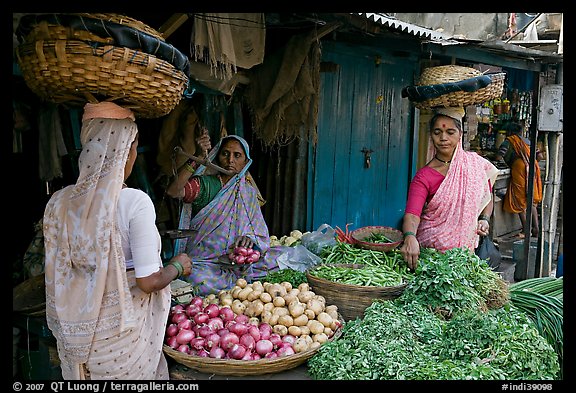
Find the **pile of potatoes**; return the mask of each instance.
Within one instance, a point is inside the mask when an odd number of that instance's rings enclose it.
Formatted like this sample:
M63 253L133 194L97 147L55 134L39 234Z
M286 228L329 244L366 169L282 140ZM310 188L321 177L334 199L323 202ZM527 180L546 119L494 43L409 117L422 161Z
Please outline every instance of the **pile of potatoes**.
M236 280L236 285L228 290L222 290L216 295L209 296L205 301L223 306L228 306L237 314L243 314L249 317L252 324L267 323L272 326L274 332L282 336L291 335L296 338L293 346L296 353L316 348L327 341L341 325L338 316L338 309L336 305L327 305L324 297L313 292L307 283L300 284L297 288L293 288L290 282L274 283L256 281L250 284L243 278Z

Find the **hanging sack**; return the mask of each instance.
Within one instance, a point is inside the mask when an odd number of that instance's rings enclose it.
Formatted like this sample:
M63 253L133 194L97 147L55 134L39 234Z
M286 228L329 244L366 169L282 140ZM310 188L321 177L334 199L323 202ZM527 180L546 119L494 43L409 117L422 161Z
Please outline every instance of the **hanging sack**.
M498 248L494 243L490 237L486 236L481 236L480 238L478 247L475 249L475 253L478 257L486 262L492 270L496 270L500 266L501 260L501 254Z

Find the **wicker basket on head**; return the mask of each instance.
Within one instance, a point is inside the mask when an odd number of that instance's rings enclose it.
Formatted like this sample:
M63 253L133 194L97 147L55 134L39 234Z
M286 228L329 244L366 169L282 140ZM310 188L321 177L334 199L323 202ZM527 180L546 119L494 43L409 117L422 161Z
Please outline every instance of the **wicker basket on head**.
M364 310L373 303L373 301L378 299L385 300L395 299L401 295L408 283L390 287L368 286L364 286L345 284L332 281L322 278L314 276L313 269L306 272L308 282L313 292L324 297L327 304L333 304L338 307L338 311L346 321L364 317ZM364 265L357 264L338 264L333 266L361 269Z
M122 106L132 109L138 117L149 118L160 117L169 113L179 102L188 82L188 76L168 62L141 51L109 45L98 46L75 40L40 40L18 46L16 55L25 82L32 91L43 99L57 103L62 103L83 105L87 101L111 100Z
M464 91L457 91L441 95L421 102L415 102L414 105L420 109L427 109L437 107L464 106L481 104L490 100L501 97L503 90L505 77L505 73L488 74L492 81L489 85L472 92ZM419 81L418 86L430 86L454 82L459 82L484 75L474 68L454 65L439 66L426 68L422 73Z
M354 241L355 244L362 248L376 251L387 252L396 248L401 244L403 239L402 232L392 227L378 226L365 226L357 229L351 232L350 236ZM365 240L374 234L381 234L393 241L388 243L372 243Z
M33 23L29 31L24 38L24 42L32 42L42 40L76 40L89 41L109 44L114 45L114 39L110 36L100 36L84 28L76 28L62 23L62 17L57 19L47 18L43 19L39 16L37 21ZM140 21L124 15L108 13L99 13L95 14L89 13L79 13L75 14L67 14L68 17L73 16L84 18L95 19L103 22L110 22L122 25L143 32L160 40L165 41L164 37L156 30Z

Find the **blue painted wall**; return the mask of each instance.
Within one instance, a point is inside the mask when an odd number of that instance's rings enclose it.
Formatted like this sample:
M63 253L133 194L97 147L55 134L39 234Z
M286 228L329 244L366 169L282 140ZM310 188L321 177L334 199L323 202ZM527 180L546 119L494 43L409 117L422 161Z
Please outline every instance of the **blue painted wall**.
M315 229L324 222L344 229L347 223L352 223L350 229L371 225L380 225L400 228L411 174L412 138L413 133L409 101L400 96L402 88L413 83L413 75L417 62L397 58L383 50L377 50L327 41L322 48L322 61L338 64L336 72L321 72L318 135L318 144L311 148L309 180L307 227ZM371 150L370 168L366 167L363 149Z

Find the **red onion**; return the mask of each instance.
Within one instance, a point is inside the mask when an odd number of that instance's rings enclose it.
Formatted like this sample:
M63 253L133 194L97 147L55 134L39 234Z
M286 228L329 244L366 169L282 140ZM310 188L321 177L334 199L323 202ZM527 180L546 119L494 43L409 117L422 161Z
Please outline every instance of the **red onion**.
M195 304L190 304L185 308L185 312L188 317L193 317L197 314L202 311L202 308L199 306Z
M245 262L248 263L253 263L258 261L259 259L259 257L253 254L249 256L247 256Z
M174 336L178 333L179 329L177 325L178 324L171 323L173 324L169 324L166 329L166 335L169 337Z
M214 347L218 347L221 339L220 335L219 335L216 333L210 333L206 338L205 347L209 349L213 348Z
M261 359L261 357L258 353L254 352L251 355L251 360L257 360Z
M193 321L187 318L177 324L177 328L180 329L184 329L191 330L193 326Z
M218 317L213 317L208 320L206 324L211 330L215 332L223 328L224 328L224 323L222 319Z
M196 305L201 308L203 308L203 301L202 297L198 296L196 296L191 299L190 304L192 304Z
M235 262L238 264L242 264L246 263L246 261L247 257L243 255L236 255L235 258Z
M181 352L184 353L188 354L190 352L190 348L186 344L182 344L177 348L176 349Z
M234 320L235 316L235 315L231 308L229 307L222 307L220 310L219 317L225 322L231 321Z
M285 348L293 348L293 344L292 344L288 342L283 341L278 347L278 349Z
M209 320L209 316L205 313L201 312L193 316L194 321L197 325L201 325L206 323Z
M269 359L273 359L278 357L278 354L275 352L270 352L268 353L263 357Z
M166 344L172 348L175 349L177 349L181 344L178 343L176 339L176 336L171 336L166 338Z
M206 339L202 337L195 337L197 338L193 338L190 342L190 346L197 350L199 350L203 349L206 341Z
M213 346L210 350L209 355L211 358L220 359L224 358L226 354L226 353L222 348L217 346Z
M243 314L238 314L240 315L235 316L235 322L243 323L245 324L249 323L249 318L247 315Z
M264 339L256 342L255 346L256 354L257 352L260 356L264 356L269 353L273 351L273 346L272 342L266 339Z
M176 313L172 315L171 322L177 324L183 320L187 319L187 317L185 313Z
M198 332L197 336L204 337L204 338L208 336L213 333L213 332L208 325L203 325L198 330Z
M184 306L180 304L177 304L171 307L171 312L172 314L177 313L183 312L185 308L184 307Z
M261 323L258 327L259 330L261 335L260 339L269 339L272 332L272 326L267 323Z
M201 349L200 351L199 349L196 355L196 356L203 357L210 357L209 352L204 349Z
M294 344L296 337L290 334L288 334L284 336L283 335L282 340L283 342L287 342L291 344Z
M253 352L249 349L248 348L245 352L245 353L241 360L252 360L252 356Z
M275 348L277 348L281 345L282 341L281 337L280 335L276 333L272 333L269 338L270 342L271 341Z
M220 307L216 304L213 303L208 305L203 309L203 312L207 314L210 318L216 317L219 315L220 311Z
M259 341L261 339L261 335L260 331L257 326L253 325L250 325L248 329L248 333L254 337L255 341Z
M244 333L246 334L241 335L239 339L239 343L243 345L246 349L251 350L255 347L256 341L252 335L248 333Z
M229 332L221 336L220 342L220 346L226 351L227 351L234 345L239 343L239 338L236 334L232 332Z
M218 335L222 337L224 335L230 332L227 328L222 328L224 329L220 329L217 331Z
M237 334L239 337L248 332L248 330L249 326L247 324L239 322L230 325L228 328L231 332Z
M290 346L286 346L288 347L283 347L279 348L277 352L278 356L286 356L295 354L295 353L294 349Z
M239 246L241 247L237 247L234 249L234 253L238 255L246 256L248 253L248 249L245 247Z
M180 330L176 336L176 341L180 344L188 344L191 340L195 338L195 334L192 330L188 330L184 329Z
M234 359L238 360L242 359L242 358L246 352L246 348L241 344L236 343L238 344L235 344L231 347L230 348L228 352L231 358Z
M261 253L257 250L253 250L253 254L251 254L255 256L259 259L261 255Z

